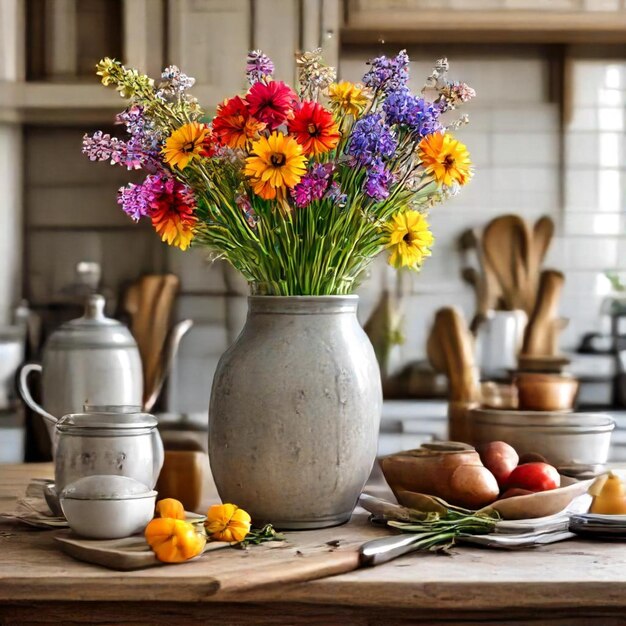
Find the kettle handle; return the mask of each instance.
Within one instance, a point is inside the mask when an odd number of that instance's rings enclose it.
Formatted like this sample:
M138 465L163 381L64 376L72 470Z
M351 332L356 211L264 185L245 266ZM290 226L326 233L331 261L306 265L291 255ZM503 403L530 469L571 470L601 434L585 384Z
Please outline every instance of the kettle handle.
M32 363L27 363L22 366L19 372L18 381L18 390L24 402L34 411L38 414L46 421L54 425L58 422L57 418L52 415L43 409L33 398L28 387L28 377L31 372L39 372L40 376L42 373L42 367L40 364Z
M157 427L152 430L153 463L153 477L154 485L151 486L154 488L158 479L164 463L164 447L162 439Z

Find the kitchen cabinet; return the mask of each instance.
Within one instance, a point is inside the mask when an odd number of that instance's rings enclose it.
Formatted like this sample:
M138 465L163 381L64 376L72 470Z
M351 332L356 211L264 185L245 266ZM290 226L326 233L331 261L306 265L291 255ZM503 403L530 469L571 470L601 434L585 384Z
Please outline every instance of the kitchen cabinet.
M422 43L583 43L626 44L626 10L619 0L606 3L575 0L542 1L537 0L346 0L346 19L341 30L342 43L372 43L379 42L403 44Z

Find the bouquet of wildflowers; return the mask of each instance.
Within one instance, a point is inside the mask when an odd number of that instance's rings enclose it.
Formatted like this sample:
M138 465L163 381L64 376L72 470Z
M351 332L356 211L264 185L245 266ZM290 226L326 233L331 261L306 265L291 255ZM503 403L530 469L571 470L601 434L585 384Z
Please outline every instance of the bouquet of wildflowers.
M246 72L250 87L246 93L224 100L211 120L188 92L195 82L174 66L166 68L159 83L106 57L96 67L104 85L113 85L130 104L116 119L127 128L128 137L125 141L100 132L84 138L83 152L93 161L105 161L148 172L143 182L120 188L118 202L132 219L148 218L163 241L185 250L192 244L206 247L214 258L224 258L249 281L253 293L266 295L326 295L351 293L375 256L387 249L392 266L418 269L434 243L426 217L430 207L456 193L472 176L468 150L449 132L467 121L467 117L445 121L448 113L475 95L470 86L447 80L448 64L445 59L438 61L419 96L408 90L409 58L403 50L394 59L382 56L371 60L361 85L336 80L334 69L324 64L319 50L298 56L299 82L297 91L273 77L274 63L259 50L248 54Z

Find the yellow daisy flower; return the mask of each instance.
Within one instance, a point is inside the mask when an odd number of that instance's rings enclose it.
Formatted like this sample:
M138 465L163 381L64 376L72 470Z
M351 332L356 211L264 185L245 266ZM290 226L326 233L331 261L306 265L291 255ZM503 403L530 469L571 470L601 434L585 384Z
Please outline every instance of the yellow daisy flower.
M165 142L162 151L164 157L164 161L172 167L176 167L181 170L185 168L193 159L200 156L203 149L203 142L210 137L210 130L206 125L196 122L192 122L184 125L172 132Z
M421 264L424 257L430 256L431 252L430 248L434 242L434 237L430 231L428 222L420 212L413 210L405 210L398 213L386 224L385 228L389 234L389 240L386 247L391 250L389 264L398 269L402 267L408 267L416 270Z
M332 110L340 110L345 113L350 114L357 117L362 114L368 103L369 98L367 92L359 85L346 81L342 81L337 83L332 83L328 88L328 96Z
M306 171L306 158L303 154L302 146L293 138L276 131L268 137L263 136L253 143L251 149L251 155L246 160L244 172L250 179L251 184L255 193L265 199L284 198L286 188L291 188L298 184Z
M433 133L423 138L418 145L418 155L428 174L432 175L435 181L441 185L451 186L455 182L461 185L466 184L472 176L471 163L469 153L465 145L452 137L449 133Z

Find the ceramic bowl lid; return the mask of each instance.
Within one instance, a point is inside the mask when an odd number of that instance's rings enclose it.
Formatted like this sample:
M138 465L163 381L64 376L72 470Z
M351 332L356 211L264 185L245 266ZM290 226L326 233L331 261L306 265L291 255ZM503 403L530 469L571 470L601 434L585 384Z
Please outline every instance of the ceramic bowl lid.
M136 347L136 343L129 330L126 326L117 320L104 316L105 298L101 295L95 294L88 297L83 316L65 323L52 333L47 343L47 349L88 348L103 348Z
M63 431L74 429L123 430L154 429L158 424L158 420L153 416L147 413L119 413L91 412L89 413L74 413L66 415L59 420L56 426L58 430Z
M91 476L83 477L66 486L60 495L60 499L94 500L113 500L146 498L155 496L156 492L137 480L125 476L111 475L93 475Z

